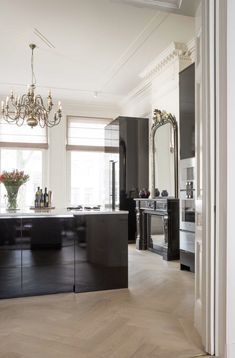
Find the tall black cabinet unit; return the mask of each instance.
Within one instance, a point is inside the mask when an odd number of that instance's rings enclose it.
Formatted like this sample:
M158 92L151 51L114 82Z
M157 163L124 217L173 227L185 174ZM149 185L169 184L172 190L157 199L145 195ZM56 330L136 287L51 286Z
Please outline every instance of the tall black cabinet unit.
M120 116L105 127L105 133L106 177L106 207L116 209L125 210L129 210L128 223L128 240L134 242L136 239L136 214L134 198L138 197L139 190L143 188L148 188L149 184L149 123L148 118L126 117Z
M193 64L179 73L180 109L180 187L180 259L181 269L186 269L194 272L195 266L195 186L195 123L195 65Z

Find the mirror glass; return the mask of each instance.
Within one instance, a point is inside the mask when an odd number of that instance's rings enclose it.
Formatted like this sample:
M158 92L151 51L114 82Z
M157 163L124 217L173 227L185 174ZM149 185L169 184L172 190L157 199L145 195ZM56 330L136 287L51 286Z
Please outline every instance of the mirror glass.
M155 173L155 188L159 188L160 194L163 190L167 190L169 196L175 196L175 186L174 157L174 134L173 127L170 123L166 123L157 129L154 135L154 146L155 150L154 151Z

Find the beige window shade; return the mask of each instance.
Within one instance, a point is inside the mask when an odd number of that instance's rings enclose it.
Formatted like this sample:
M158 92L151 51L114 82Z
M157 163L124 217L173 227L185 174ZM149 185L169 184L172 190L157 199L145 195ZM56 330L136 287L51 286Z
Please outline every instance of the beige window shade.
M84 117L69 116L67 119L67 147L66 145L67 150L92 151L104 151L105 141L105 133L104 129L106 125L112 121L112 119L92 117Z
M43 148L48 149L48 143L47 128L42 128L39 126L32 128L25 124L19 127L15 124L9 124L4 120L0 118L0 147L4 147L37 148Z

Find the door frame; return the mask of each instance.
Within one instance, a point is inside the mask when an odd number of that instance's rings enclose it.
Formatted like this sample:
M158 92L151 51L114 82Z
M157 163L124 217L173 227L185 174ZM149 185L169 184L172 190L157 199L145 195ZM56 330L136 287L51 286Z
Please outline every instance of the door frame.
M196 219L195 217L196 230L195 247L196 251L195 291L195 326L201 336L205 351L212 355L215 354L215 276L216 259L215 250L215 225L216 219L215 215L216 199L215 195L216 191L216 163L215 140L216 125L215 120L215 39L215 0L201 0L196 15L195 27L196 33L196 59L195 64L196 86L195 90L196 96L196 165L197 178L196 201Z
M234 159L235 147L234 132L235 134L235 123L234 119L235 107L235 50L234 35L235 27L234 20L235 4L234 0L215 0L216 6L216 36L215 38L216 48L216 124L217 128L216 137L217 144L216 149L216 160L217 170L216 177L217 183L216 188L217 192L216 215L216 287L215 295L216 301L215 311L216 355L220 358L235 358L235 285L234 281L235 263L234 257L235 253L234 226L235 170L235 163Z

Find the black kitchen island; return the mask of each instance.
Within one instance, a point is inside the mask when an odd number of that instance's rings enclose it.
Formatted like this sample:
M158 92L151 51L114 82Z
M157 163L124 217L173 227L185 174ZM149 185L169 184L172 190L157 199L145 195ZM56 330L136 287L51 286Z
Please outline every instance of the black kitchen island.
M44 213L0 213L0 298L6 298L68 292L81 292L128 287L128 212L121 211L79 212L50 212Z

